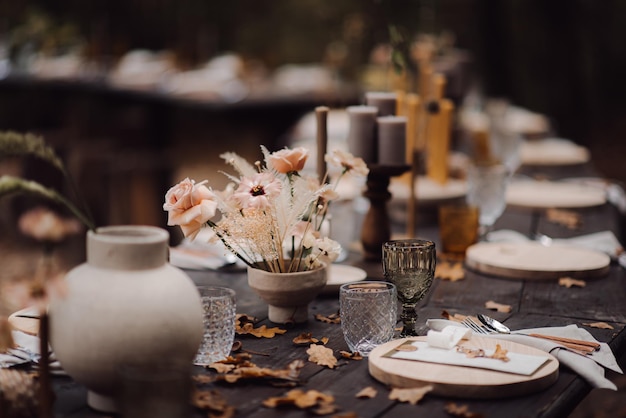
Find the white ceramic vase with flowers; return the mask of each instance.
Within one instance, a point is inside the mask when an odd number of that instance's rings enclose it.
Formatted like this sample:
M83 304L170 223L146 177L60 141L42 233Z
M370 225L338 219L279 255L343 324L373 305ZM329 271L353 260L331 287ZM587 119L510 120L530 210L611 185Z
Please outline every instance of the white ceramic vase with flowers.
M203 226L211 228L214 233L213 237L247 265L249 286L269 305L268 318L275 323L302 322L307 320L309 303L323 289L327 279L326 266L335 260L341 251L340 245L323 233L329 202L338 197L336 189L339 182L345 175L367 176L368 170L363 160L343 151L336 150L324 156L327 163L339 170L334 179L320 179L303 171L309 151L302 147L291 149L287 148L271 153L262 145L263 162L250 163L235 153L225 153L220 156L237 171L238 176L226 174L232 182L224 191L215 191L209 188L206 181L198 182L187 178L171 188L165 196L164 210L168 212L168 225L179 225L186 238L194 239Z

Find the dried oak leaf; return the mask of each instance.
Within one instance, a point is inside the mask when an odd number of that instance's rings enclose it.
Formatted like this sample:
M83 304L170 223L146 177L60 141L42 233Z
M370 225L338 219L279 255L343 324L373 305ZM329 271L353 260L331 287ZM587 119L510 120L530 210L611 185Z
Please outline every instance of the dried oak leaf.
M312 411L317 414L322 415L330 414L336 410L336 406L334 404L334 397L315 390L304 391L299 389L295 389L288 392L285 396L279 397L270 397L263 401L263 405L270 408L274 408L285 405L291 405L301 409L310 409L315 407Z
M499 345L501 344L496 344L496 347L494 353L487 357L494 359L503 360L501 361L507 362L511 360L507 357L508 350L504 349Z
M337 414L334 415L330 418L359 418L359 416L356 412L350 411L346 412L344 412Z
M317 314L315 315L315 319L319 321L331 324L339 324L341 321L340 317L338 313L334 313L334 314L327 315Z
M233 364L226 364L218 362L214 362L216 363L210 363L208 367L215 370L216 372L221 373L227 373L234 369L236 366Z
M587 283L583 280L579 280L569 277L562 277L560 278L559 279L558 284L565 287L570 288L573 286L581 287L585 287Z
M465 315L457 314L451 314L445 310L443 310L441 314L443 318L453 321L460 322L462 322L466 317Z
M452 262L444 261L437 264L435 271L435 277L444 280L449 280L453 282L465 279L465 272L462 263L458 262L450 263Z
M337 362L337 358L335 357L332 349L325 347L321 345L311 344L307 352L309 356L308 360L322 366L326 366L332 369L336 366Z
M607 329L612 330L615 328L609 324L605 322L595 322L593 323L583 323L583 325L588 326L594 328L603 329Z
M415 405L429 392L433 390L433 385L427 385L422 387L410 388L393 388L389 395L389 400L397 400L400 402L407 402L413 405Z
M485 303L485 308L493 310L495 310L498 312L508 313L512 311L512 307L510 305L502 304L496 302L491 300L490 300L486 302Z
M353 353L352 352L344 351L343 350L339 352L342 357L347 359L356 360L361 360L364 358L363 357L358 351Z
M374 388L370 386L364 388L355 395L355 397L363 399L364 398L370 399L376 397L377 395L377 390Z
M218 392L214 390L194 390L192 397L192 405L200 410L207 411L210 417L221 418L231 418L235 416L236 409L229 405L224 397Z
M483 416L482 414L474 413L469 411L468 405L458 405L455 403L447 403L444 408L445 412L455 417L462 418L482 418Z
M570 229L576 229L582 227L582 217L580 213L575 212L567 210L551 208L547 210L546 215L548 221L564 226Z
M320 344L324 345L329 341L328 337L323 337L319 339L312 337L312 333L302 333L296 337L292 340L295 345L301 345Z
M253 323L245 323L240 326L236 326L236 333L239 335L252 335L258 338L272 338L279 334L283 334L287 331L276 327L268 328L265 324L255 329Z

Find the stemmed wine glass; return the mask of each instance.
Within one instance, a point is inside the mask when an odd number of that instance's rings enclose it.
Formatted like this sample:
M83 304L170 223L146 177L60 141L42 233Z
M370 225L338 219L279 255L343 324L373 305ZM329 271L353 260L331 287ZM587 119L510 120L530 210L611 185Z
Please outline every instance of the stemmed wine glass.
M506 206L506 191L510 176L510 172L505 165L498 163L473 164L468 168L467 179L468 190L466 199L468 204L479 208L479 238L482 242L487 239L487 235L492 228L495 222L502 214Z
M383 245L382 266L385 279L396 286L398 298L402 305L401 319L403 323L403 328L399 336L403 337L417 335L415 327L418 316L416 310L417 303L425 296L433 281L436 263L436 252L434 242L426 240L414 239L386 241Z

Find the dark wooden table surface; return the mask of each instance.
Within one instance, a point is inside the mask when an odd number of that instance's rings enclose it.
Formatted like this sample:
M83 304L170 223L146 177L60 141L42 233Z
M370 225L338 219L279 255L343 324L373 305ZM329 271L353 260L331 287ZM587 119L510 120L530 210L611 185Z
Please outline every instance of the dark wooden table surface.
M471 411L487 417L566 417L592 389L585 381L564 366L560 367L558 380L546 390L523 396L491 400L454 399L428 395L417 405L388 400L390 389L369 376L367 361L339 360L340 367L329 369L307 361L306 347L294 346L292 339L305 331L318 338L329 337L328 345L339 358L339 350L347 350L339 324L328 324L314 319L315 314L329 315L338 312L338 295L319 296L311 305L308 323L284 328L288 331L269 340L246 336L237 336L245 349L267 355L254 354L251 361L262 367L283 368L295 359L305 360L306 364L301 371L301 390L313 389L334 395L339 413L352 412L361 417L401 417L428 416L432 418L448 416L443 407L450 402L467 405ZM419 333L426 334L425 319L440 318L443 310L453 313L486 313L500 319L512 329L576 324L590 331L599 341L609 343L623 368L626 357L626 285L626 271L615 263L606 277L588 281L585 288L566 288L553 281L508 280L467 271L465 280L454 282L436 279L430 291L419 307ZM239 383L235 384L211 384L206 387L219 391L236 410L239 417L298 417L313 416L310 412L290 408L270 409L261 405L267 397L283 395L290 389L272 386L266 383ZM259 324L275 326L266 319L267 306L248 288L245 272L210 272L188 271L197 284L217 284L231 287L237 291L237 311L260 318ZM538 231L554 237L565 237L606 230L620 231L621 218L613 205L581 210L584 220L581 229L571 230L547 221L545 216L539 215ZM105 416L86 407L86 390L68 378L60 377L53 379L57 398L55 410L58 417L100 417ZM495 226L527 233L532 226L531 212L509 208ZM383 276L379 263L364 263L358 254L352 254L347 263L365 268L370 279L379 279ZM484 309L484 302L490 299L513 306L512 312L506 315ZM420 225L419 236L439 242L437 228L433 225ZM359 399L355 395L368 385L378 390L374 399ZM590 328L582 323L604 321L613 326L613 330ZM196 366L194 374L208 374L213 373Z

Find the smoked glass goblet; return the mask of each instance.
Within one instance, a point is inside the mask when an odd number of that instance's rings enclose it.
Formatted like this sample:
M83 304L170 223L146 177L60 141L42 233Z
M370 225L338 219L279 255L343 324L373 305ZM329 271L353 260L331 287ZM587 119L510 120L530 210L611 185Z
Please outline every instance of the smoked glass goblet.
M403 328L400 335L402 337L417 335L415 327L418 316L416 310L417 303L424 297L430 288L433 280L436 264L436 251L434 242L426 240L413 239L387 241L383 244L382 265L385 279L395 285L397 289L397 295L402 307L400 318L403 323Z

